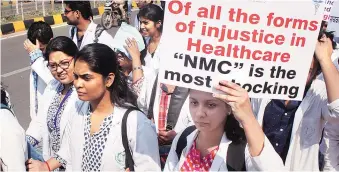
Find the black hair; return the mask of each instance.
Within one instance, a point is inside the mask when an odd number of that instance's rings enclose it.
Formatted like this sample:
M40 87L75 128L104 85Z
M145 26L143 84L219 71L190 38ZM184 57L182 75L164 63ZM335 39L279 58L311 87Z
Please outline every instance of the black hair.
M88 64L90 70L96 73L100 74L104 77L107 77L111 72L115 75L113 84L109 88L111 101L119 107L129 108L130 107L137 107L137 96L131 90L126 80L127 80L120 67L115 54L111 48L106 45L98 43L95 43L86 45L75 57L75 61L83 61Z
M68 0L66 1L65 2L65 3L71 10L76 11L78 10L81 14L84 19L89 20L94 17L93 16L93 15L91 7L90 1L74 1Z
M235 118L233 114L231 114L227 116L226 124L225 125L224 130L226 134L227 138L233 142L246 141L246 138L245 133L243 128L241 128L239 123Z
M1 103L7 106L9 105L9 102L8 97L6 93L5 89L3 85L3 83L1 83Z
M74 42L69 38L65 36L58 36L50 41L47 46L46 49L44 56L45 60L48 61L49 59L49 55L53 52L60 51L70 56L74 57L78 51L78 49Z
M334 40L334 31L332 31L320 30L318 37L318 41L320 41L321 37L324 35L331 40L333 50L337 48L337 45L335 41Z
M318 37L318 41L320 42L323 35L324 35L331 40L333 50L337 48L337 45L335 41L334 40L334 31L328 31L320 29L320 31ZM316 72L315 72L314 76L312 76L311 80L313 81L322 71L319 61L317 60L315 52L314 53L313 57L314 61L314 68L316 68Z
M167 1L160 1L162 9L165 10L166 2Z
M121 54L123 57L128 58L126 54L123 52L117 49L115 51L116 54Z
M48 43L53 37L53 33L52 29L48 23L42 21L38 21L31 24L27 32L27 38L34 44L36 44L36 40L37 40L43 44L48 44Z
M145 64L145 60L144 59L147 54L147 49L146 48L141 51L140 52L140 60L142 65L144 66ZM124 57L129 59L127 55L123 52L117 49L114 51L116 54L120 54Z
M164 10L162 9L158 5L152 4L148 4L141 8L137 16L138 16L139 21L141 17L148 19L156 23L160 21L161 21L161 25L159 29L160 32L162 32L163 26L164 14Z
M324 20L322 20L321 25L320 29L321 27L321 31L324 26L327 27L328 26L328 22Z

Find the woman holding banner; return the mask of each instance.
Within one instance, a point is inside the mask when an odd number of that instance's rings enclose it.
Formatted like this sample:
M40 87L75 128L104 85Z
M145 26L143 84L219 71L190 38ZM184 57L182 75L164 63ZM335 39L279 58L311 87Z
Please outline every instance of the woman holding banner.
M283 165L282 161L268 140L265 136L252 111L250 102L247 91L234 83L225 81L221 81L216 89L225 93L227 95L215 94L194 90L190 90L189 95L189 108L195 125L187 128L176 136L173 142L166 164L164 171L230 171L234 170L238 171L251 170L249 171L274 170L283 170Z

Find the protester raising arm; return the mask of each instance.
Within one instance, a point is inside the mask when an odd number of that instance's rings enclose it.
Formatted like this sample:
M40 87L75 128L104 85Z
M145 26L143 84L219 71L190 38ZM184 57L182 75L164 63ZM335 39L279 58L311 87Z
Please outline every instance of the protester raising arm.
M32 70L34 70L41 79L47 84L52 80L53 80L53 77L50 71L47 66L47 64L44 60L43 53L39 48L40 47L40 43L37 39L36 41L36 45L34 45L29 39L25 40L24 45L25 50L28 52L30 57Z
M332 44L331 40L324 35L319 42L317 42L315 53L318 60L320 64L322 71L325 80L328 98L328 103L331 103L337 100L339 101L339 91L337 82L339 81L339 73L332 61L331 57L333 50Z
M327 124L325 125L324 132L323 142L326 147L326 151L324 153L325 158L325 162L324 171L330 171L334 170L338 171L339 167L338 157L339 157L338 151L339 149L338 141L339 135L338 119L339 113L339 90L337 84L339 80L339 73L334 64L331 58L331 56L335 47L333 43L330 38L329 38L324 34L316 46L315 55L318 60L320 65L322 69L323 76L326 84L326 88L328 101L328 110L327 108L324 110L324 114L328 114L327 116L332 117L327 119Z

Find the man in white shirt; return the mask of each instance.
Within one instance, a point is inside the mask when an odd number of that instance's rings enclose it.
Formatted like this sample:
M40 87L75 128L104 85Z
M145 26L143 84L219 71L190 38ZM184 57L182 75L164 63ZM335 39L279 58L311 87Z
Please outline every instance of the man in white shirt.
M66 7L65 5L64 15L66 18L68 25L72 25L70 32L70 37L78 47L80 51L85 45L93 43L101 43L109 46L112 48L111 44L113 43L113 37L108 33L104 29L101 25L98 25L93 22L93 16L90 3L89 1L65 1Z

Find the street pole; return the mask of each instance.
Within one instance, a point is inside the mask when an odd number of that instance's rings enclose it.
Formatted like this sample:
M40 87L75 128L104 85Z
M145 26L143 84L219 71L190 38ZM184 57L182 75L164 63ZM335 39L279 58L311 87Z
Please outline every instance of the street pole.
M19 1L20 0L16 0L16 13L18 16L19 12L19 5L18 7L19 3L18 5Z
M45 9L44 0L42 0L42 6L43 12L43 16L45 16Z
M54 0L51 0L52 11L54 12Z
M20 2L21 10L22 20L24 20L23 7L22 3L23 4L24 3Z
M35 0L35 6L37 12L38 10L38 0Z
M64 0L62 0L62 10L64 10Z

